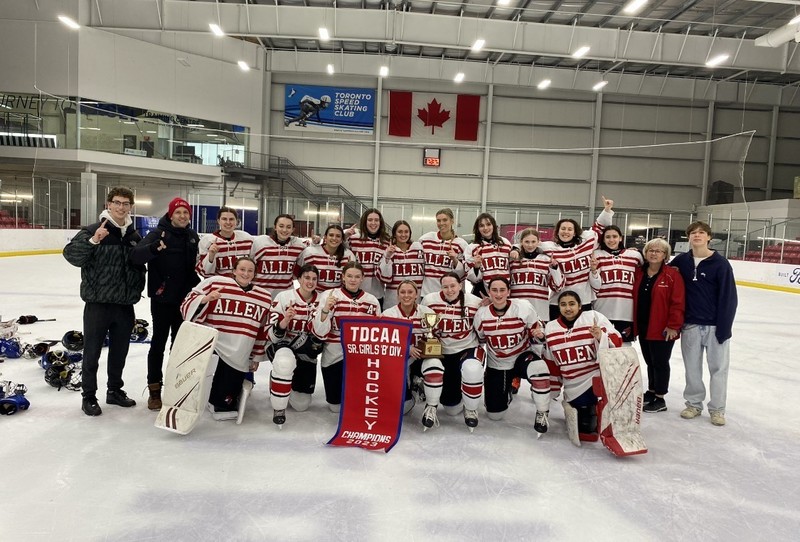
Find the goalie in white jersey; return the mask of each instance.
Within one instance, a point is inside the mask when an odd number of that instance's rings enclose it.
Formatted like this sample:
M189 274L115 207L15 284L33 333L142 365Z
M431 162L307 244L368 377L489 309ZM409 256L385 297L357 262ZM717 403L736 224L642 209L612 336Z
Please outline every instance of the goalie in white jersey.
M270 315L271 297L268 292L252 285L252 280L255 273L255 263L248 255L237 260L233 270L234 278L216 276L205 279L191 291L181 305L181 311L184 319L215 328L219 331L215 351L218 361L209 396L209 407L215 419L220 420L236 419L239 397L246 373L253 370L264 357L267 340L267 329Z
M601 375L596 353L601 349L618 347L622 346L622 338L608 319L598 311L581 309L581 298L573 291L568 290L559 294L558 301L561 316L547 323L545 327L545 339L546 347L544 355L551 373L559 375L563 384L565 409L572 408L577 409L578 429L581 440L594 441L598 440L596 407L597 399L592 388L593 378Z
M442 345L442 355L443 376L441 386L441 402L447 415L456 416L463 410L465 423L472 432L478 424L477 410L480 403L484 379L484 363L485 353L478 345L478 340L473 328L474 318L481 305L481 299L463 291L461 277L454 272L450 272L441 277L441 291L431 293L423 297L422 304L428 307L441 317L434 331L435 336L439 339ZM425 378L425 396L432 397L436 395L435 381ZM427 405L432 405L430 398Z
M509 299L510 287L507 278L495 278L488 282L488 293L491 304L480 307L474 319L474 328L480 342L486 346L487 364L484 387L484 397L488 417L493 420L501 420L512 400L512 381L515 377L527 380L531 386L531 395L537 410L534 422L534 430L540 434L547 432L550 396L549 372L546 363L533 352L532 341L544 338L543 325L532 306L525 300Z
M349 317L381 316L381 310L377 298L361 289L364 276L362 265L354 260L346 264L343 269L342 286L322 293L319 300L319 308L313 321L313 332L325 341L321 361L321 369L327 402L331 411L339 412L342 400L343 362L344 354L341 341L341 319Z
M308 409L315 388L316 376L316 361L323 348L323 342L312 333L311 324L318 307L319 294L315 291L317 282L318 271L312 264L301 267L298 282L300 287L280 292L274 300L272 307L272 324L269 328L269 337L272 342L267 348L266 355L272 362L272 370L270 374L270 401L273 408L273 422L280 427L286 422L286 406L290 404L295 411L304 411Z

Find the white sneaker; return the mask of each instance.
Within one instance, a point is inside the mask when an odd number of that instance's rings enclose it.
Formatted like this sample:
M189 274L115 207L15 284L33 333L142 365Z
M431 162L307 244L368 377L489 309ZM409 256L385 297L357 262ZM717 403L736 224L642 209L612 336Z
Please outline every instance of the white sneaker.
M716 426L725 426L726 422L725 416L723 411L711 411L710 414L711 423Z
M681 417L685 419L693 419L701 415L701 409L691 406L687 406L680 414Z

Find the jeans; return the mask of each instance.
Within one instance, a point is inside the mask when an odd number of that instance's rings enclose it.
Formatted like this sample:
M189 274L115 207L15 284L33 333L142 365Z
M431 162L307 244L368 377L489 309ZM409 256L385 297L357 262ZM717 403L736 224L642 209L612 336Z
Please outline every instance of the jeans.
M686 386L684 392L684 396L687 406L691 406L702 410L706 394L706 390L703 381L703 353L705 350L710 376L710 399L708 405L709 412L718 411L724 413L726 405L727 385L728 372L730 360L730 338L720 345L715 336L715 326L688 324L683 327L681 335L681 348L685 369Z

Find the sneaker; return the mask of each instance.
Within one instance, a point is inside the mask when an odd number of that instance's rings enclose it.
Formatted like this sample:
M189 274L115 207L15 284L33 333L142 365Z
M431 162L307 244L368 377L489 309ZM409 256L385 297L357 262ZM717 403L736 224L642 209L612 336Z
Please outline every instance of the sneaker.
M726 423L725 414L721 411L714 411L710 413L711 423L716 426L724 426Z
M280 410L273 410L273 416L272 420L274 424L278 425L279 427L283 425L286 421L286 412L284 408Z
M211 414L213 419L217 421L223 421L236 420L238 416L238 409L227 409L230 408L226 406L224 410L218 410L215 406L208 402L208 409Z
M151 384L148 384L149 393L149 397L147 403L148 409L154 411L161 410L162 406L161 394L162 384L160 383L155 383Z
M696 407L691 406L687 406L686 408L682 410L681 414L680 414L682 418L687 419L693 419L701 415L702 410Z
M643 404L646 405L654 401L656 398L655 392L647 390L643 395Z
M547 432L549 423L549 411L537 411L534 424L534 429L537 433L542 434Z
M471 433L478 425L478 417L477 410L473 410L465 409L464 412L464 416L465 424L467 425Z
M667 409L666 403L663 397L656 397L653 401L644 405L643 410L644 412L653 413L666 411Z
M439 426L437 411L438 405L426 405L422 417L422 424L425 428L423 431L435 426Z
M120 390L108 390L106 397L106 403L110 405L117 405L126 408L135 406L136 402L132 399L131 400L123 390L119 389Z
M102 411L95 396L89 396L83 397L82 402L82 409L85 414L89 416L98 416L102 414Z

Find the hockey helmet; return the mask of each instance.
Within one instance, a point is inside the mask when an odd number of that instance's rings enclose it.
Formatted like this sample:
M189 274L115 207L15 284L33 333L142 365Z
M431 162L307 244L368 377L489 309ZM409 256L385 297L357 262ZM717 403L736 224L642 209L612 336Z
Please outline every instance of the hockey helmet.
M147 327L137 322L134 326L131 332L130 342L145 342L148 336L148 331Z
M15 338L10 338L0 339L0 355L10 358L20 358L22 355L23 349L18 339L14 337Z
M62 365L66 365L69 361L68 355L65 351L61 350L54 350L45 353L40 359L39 364L42 368L46 370L54 364Z
M79 351L83 350L84 346L84 337L82 331L73 330L66 333L61 340L62 345L68 350L73 351Z
M323 104L328 105L331 101L331 100L330 96L326 95L322 95L320 99L320 102Z

